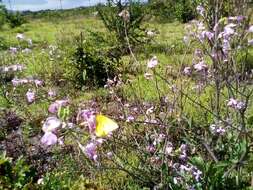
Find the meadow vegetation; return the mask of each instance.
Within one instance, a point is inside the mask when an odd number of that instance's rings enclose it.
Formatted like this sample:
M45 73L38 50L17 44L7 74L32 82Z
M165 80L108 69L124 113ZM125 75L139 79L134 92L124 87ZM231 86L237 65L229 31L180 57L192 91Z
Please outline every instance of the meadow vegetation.
M123 3L108 0L108 4L94 7L66 10L17 13L9 13L4 7L0 7L0 171L0 189L74 189L150 189L195 190L240 189L249 190L253 188L253 157L252 153L253 139L253 107L252 102L253 82L253 25L251 25L251 3L245 0L216 0L188 0L172 1L152 0L145 4L135 2Z

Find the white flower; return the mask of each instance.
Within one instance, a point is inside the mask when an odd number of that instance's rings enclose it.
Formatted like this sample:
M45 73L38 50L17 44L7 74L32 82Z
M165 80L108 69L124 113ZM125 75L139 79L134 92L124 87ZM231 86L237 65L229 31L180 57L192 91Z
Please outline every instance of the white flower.
M154 32L150 30L149 30L145 33L150 37L151 37L155 36L155 32Z
M23 40L25 38L24 34L18 33L16 36L17 39L19 40Z
M249 27L248 31L251 33L253 33L253 25Z
M39 180L38 178L37 184L39 185L44 184L43 179L44 178L40 178Z
M145 72L144 77L148 80L152 79L152 76L154 76L150 73L146 73Z
M248 41L248 45L253 46L253 39L249 40Z
M148 115L154 112L154 107L153 106L151 107L148 109L147 108L146 114Z

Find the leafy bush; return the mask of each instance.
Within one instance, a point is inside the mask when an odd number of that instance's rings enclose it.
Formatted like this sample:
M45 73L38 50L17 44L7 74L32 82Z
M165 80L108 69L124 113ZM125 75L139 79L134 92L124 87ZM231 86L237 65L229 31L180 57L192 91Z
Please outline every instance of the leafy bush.
M173 0L164 1L162 0L151 0L150 3L149 7L153 15L154 15L159 18L159 20L164 22L171 21L175 20L176 19L182 22L187 22L191 20L197 16L195 9L198 0L193 0L195 1L189 0L177 0L179 1Z
M20 26L26 22L26 19L20 14L22 13L16 12L9 12L7 15L7 19L11 27L14 28Z
M130 1L123 3L119 0L115 1L111 0L107 0L107 7L101 6L101 5L97 7L98 13L104 24L107 30L111 32L112 35L115 35L117 40L115 49L121 52L121 54L125 54L130 52L129 48L136 48L136 46L140 45L146 42L145 36L146 38L145 28L141 27L145 16L145 7L138 2Z
M106 52L102 52L102 49L98 49L93 45L83 41L83 37L82 33L78 39L77 37L77 45L75 53L74 52L73 62L76 72L74 79L77 86L77 87L81 88L85 85L89 87L96 87L94 86L100 87L105 85L108 78L112 78L117 74L116 69L117 60L110 56L106 55Z
M15 162L8 158L4 152L0 156L0 188L3 189L14 189L12 190L25 189L32 188L32 185L34 174L29 165L27 165L22 157L21 157L17 160Z

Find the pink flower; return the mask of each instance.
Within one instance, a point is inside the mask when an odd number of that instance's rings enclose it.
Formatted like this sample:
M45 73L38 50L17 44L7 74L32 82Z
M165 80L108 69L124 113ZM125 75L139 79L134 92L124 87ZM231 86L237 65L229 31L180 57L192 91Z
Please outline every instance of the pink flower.
M156 56L155 56L150 60L149 61L147 65L147 67L152 69L153 68L156 66L157 66L158 62L158 60Z
M33 103L35 100L35 92L33 92L33 91L29 89L27 93L26 92L26 96L28 103Z
M57 143L57 136L51 132L46 132L41 139L41 143L47 146L49 146L53 145Z

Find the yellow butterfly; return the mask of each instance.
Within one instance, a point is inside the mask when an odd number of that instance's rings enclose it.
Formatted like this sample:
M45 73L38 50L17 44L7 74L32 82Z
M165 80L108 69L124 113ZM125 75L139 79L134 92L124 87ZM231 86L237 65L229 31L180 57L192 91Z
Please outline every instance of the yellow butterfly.
M119 127L117 123L111 119L107 117L100 114L96 115L96 128L95 132L97 137L102 137L106 136Z

